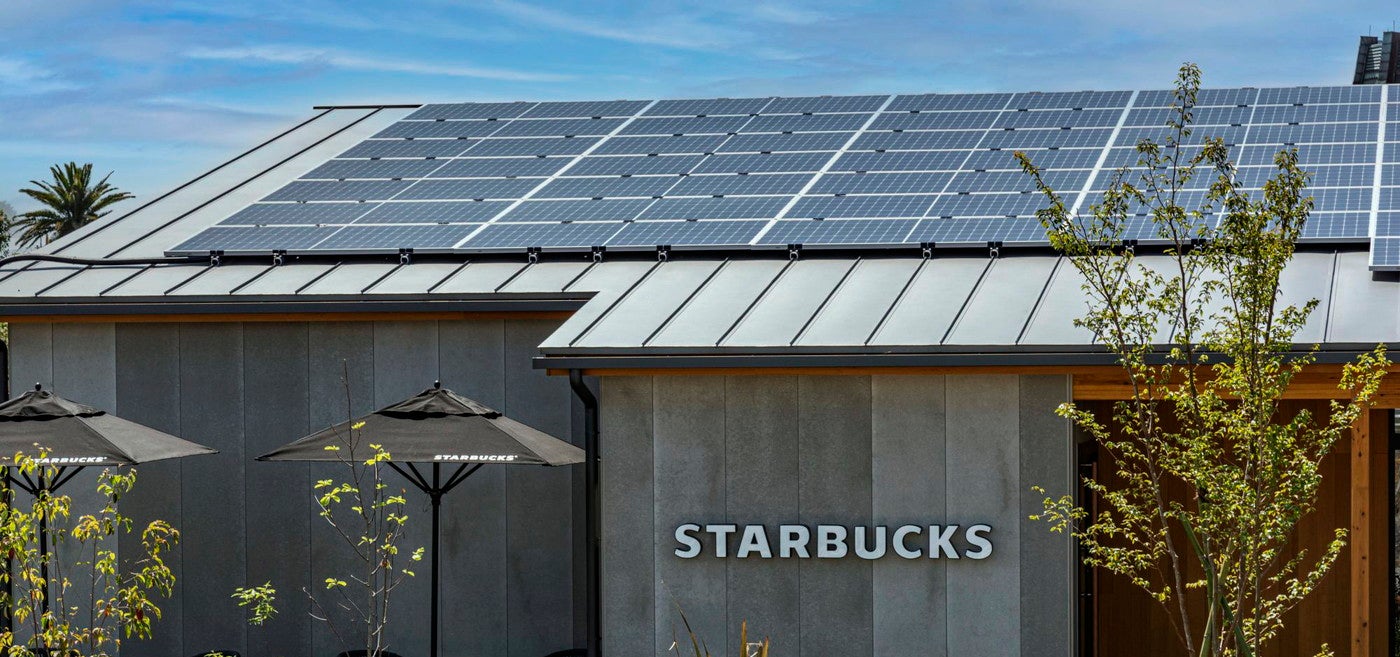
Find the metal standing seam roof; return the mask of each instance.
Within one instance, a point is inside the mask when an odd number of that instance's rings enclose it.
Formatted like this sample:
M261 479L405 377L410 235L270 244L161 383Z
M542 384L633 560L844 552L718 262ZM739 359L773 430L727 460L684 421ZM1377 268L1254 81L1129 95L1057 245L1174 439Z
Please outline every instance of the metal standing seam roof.
M1067 261L1053 255L1004 252L1000 259L963 252L924 258L883 253L865 257L807 254L790 261L783 252L746 258L694 253L667 261L550 259L535 263L500 259L396 262L348 255L314 259L236 259L217 266L196 262L70 264L27 261L0 265L0 316L69 314L174 313L191 307L288 308L349 312L472 309L553 310L573 313L541 346L540 366L605 365L623 358L766 355L1001 354L1030 363L1031 354L1072 354L1080 363L1086 350L1102 353L1088 333L1072 325L1085 306L1076 271ZM42 249L41 253L89 259L159 258L170 245L191 236L402 118L412 110L399 108L329 109L172 191L86 227ZM1296 304L1315 297L1321 302L1299 340L1341 350L1400 340L1400 289L1393 277L1368 270L1368 253L1360 250L1300 252L1284 274L1283 299ZM1143 255L1141 262L1166 264L1166 258ZM653 361L662 367L684 361Z
M670 262L658 265L613 300L596 299L587 306L592 312L573 316L541 345L543 363L615 357L706 356L761 354L860 354L1069 352L1100 351L1091 333L1073 324L1087 309L1078 272L1066 259L1054 256L1013 256L997 258L867 259L843 258L783 262L742 260ZM1400 339L1400 285L1372 276L1365 251L1299 253L1281 277L1281 303L1300 305L1317 298L1319 305L1298 338L1300 344L1321 343L1330 349L1363 349ZM1138 262L1157 269L1171 264L1166 256L1139 256ZM1164 325L1159 342L1169 342L1171 327ZM604 310L592 307L606 301Z

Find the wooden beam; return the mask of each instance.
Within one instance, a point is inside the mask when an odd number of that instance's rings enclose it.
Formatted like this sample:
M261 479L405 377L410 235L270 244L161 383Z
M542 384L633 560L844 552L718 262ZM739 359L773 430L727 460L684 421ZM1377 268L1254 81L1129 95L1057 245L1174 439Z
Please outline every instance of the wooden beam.
M1339 365L1311 365L1293 379L1283 398L1288 399L1350 399L1351 393L1338 387L1342 371ZM1099 371L1073 374L1073 399L1077 401L1118 401L1131 399L1133 395L1132 388L1120 372ZM1400 408L1400 375L1384 377L1374 402L1376 406L1384 408ZM1392 374L1400 370L1393 364L1389 369Z
M1390 654L1388 637L1389 611L1387 600L1388 535L1387 468L1389 432L1387 411L1371 411L1362 415L1351 430L1350 523L1349 547L1351 655L1355 657L1383 657Z

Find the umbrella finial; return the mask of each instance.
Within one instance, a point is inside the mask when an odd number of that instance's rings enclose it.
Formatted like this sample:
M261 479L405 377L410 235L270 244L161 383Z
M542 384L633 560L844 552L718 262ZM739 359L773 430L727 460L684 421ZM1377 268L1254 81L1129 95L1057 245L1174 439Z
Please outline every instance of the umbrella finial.
M34 385L34 390L37 392L42 390L42 384L38 382L37 381Z
M434 383L434 389L441 389L441 384L440 380L435 380Z

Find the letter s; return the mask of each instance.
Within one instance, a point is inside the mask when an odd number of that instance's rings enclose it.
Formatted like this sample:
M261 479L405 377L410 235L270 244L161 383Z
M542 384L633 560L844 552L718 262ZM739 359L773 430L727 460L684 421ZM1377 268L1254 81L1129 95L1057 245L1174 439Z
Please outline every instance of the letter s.
M677 548L674 552L676 556L685 559L695 558L701 554L702 548L700 541L690 534L701 530L700 526L696 524L684 524L677 527L675 531L675 540L684 547Z
M979 560L989 557L993 551L993 546L989 539L983 536L983 534L991 533L992 529L989 525L980 524L971 526L965 531L965 540L976 549L965 552L963 556L970 559Z

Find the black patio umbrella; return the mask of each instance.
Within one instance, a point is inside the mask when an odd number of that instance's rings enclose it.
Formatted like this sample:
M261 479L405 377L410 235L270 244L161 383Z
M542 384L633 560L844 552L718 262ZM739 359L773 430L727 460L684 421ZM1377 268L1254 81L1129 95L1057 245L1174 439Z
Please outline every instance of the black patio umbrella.
M217 453L215 450L109 414L104 411L57 396L36 384L33 390L0 404L0 466L6 469L5 480L36 497L42 490L52 494L88 466L126 466L174 458ZM13 472L17 465L15 457L20 452L46 466L33 477L21 471L17 478ZM46 519L40 518L40 557L47 556ZM41 559L41 576L48 581L47 559ZM48 600L46 595L43 604L47 611ZM45 471L50 467L56 468L51 474Z
M354 424L365 423L360 428L391 455L388 465L431 498L433 544L430 581L430 657L438 657L439 593L438 566L439 562L440 508L442 497L486 464L561 466L584 462L584 452L572 445L505 416L499 412L441 387L438 381L434 386L408 399L361 417L324 429L256 458L260 461L338 461L342 458L324 448L341 445ZM433 464L429 478L414 464ZM442 465L457 466L444 478Z

